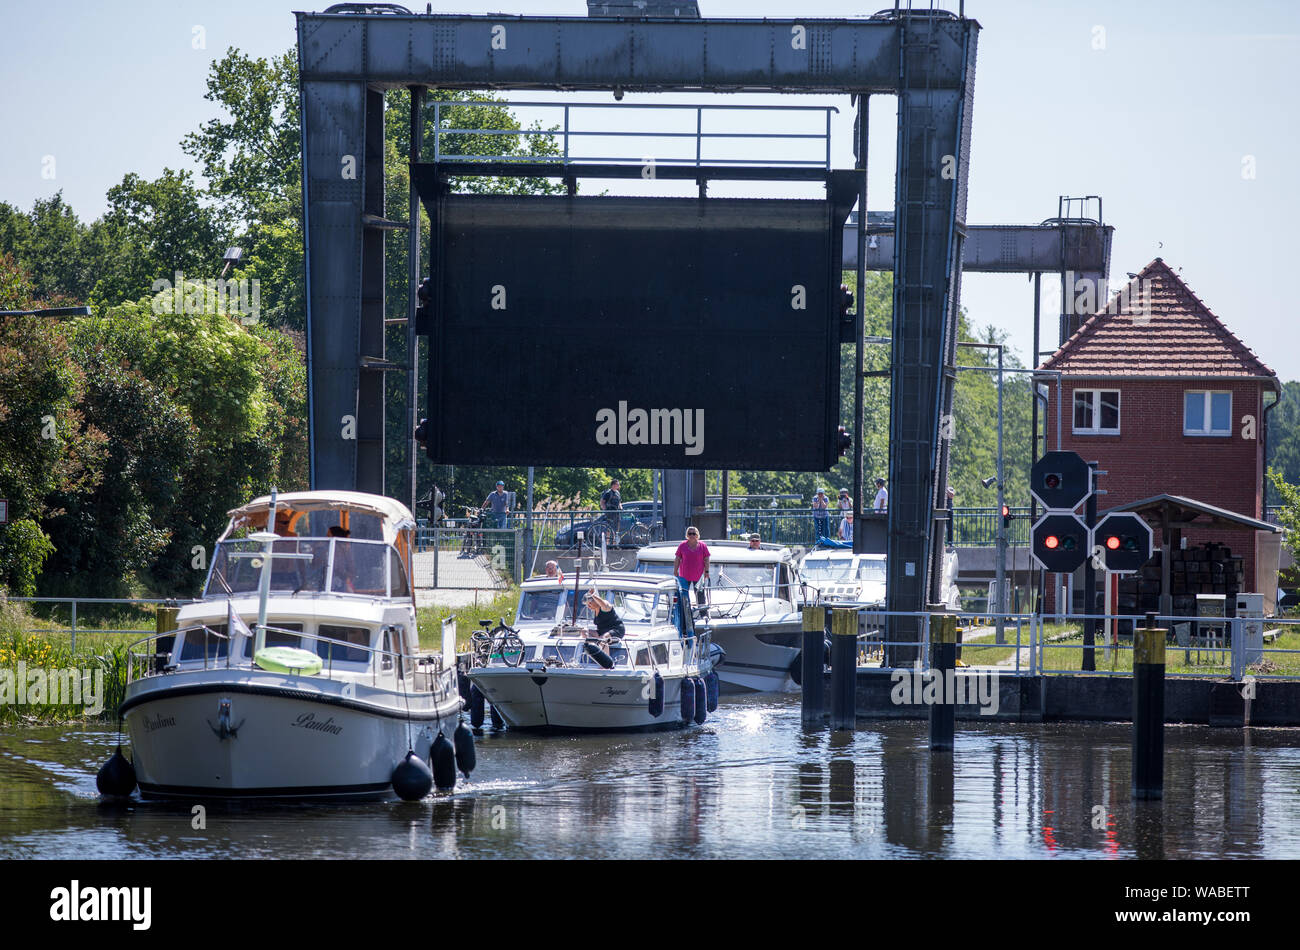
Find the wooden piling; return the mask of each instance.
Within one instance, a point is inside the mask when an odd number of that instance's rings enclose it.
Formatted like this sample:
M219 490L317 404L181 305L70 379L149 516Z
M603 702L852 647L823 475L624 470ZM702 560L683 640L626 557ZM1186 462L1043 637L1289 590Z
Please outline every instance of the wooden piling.
M836 730L853 730L856 724L856 698L858 611L851 609L836 609L831 612L832 671L831 682L831 727Z
M931 646L930 669L931 675L937 677L940 685L940 701L930 704L929 713L930 751L948 751L954 748L956 702L949 688L955 681L957 630L957 618L954 614L936 613L930 617L930 636Z
M1132 797L1136 799L1159 799L1163 797L1163 778L1166 630L1154 627L1154 615L1148 614L1146 627L1134 630Z
M813 725L821 725L824 719L824 667L825 663L824 644L827 610L819 606L803 606L802 611L802 646L801 657L802 723Z

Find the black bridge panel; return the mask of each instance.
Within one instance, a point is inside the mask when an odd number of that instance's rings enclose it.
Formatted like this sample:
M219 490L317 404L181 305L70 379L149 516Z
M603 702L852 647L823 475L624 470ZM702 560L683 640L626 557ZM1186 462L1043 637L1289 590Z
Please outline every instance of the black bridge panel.
M838 288L844 208L825 200L492 196L445 196L430 211L441 230L429 367L430 457L437 463L826 471L835 460L833 439L839 396Z

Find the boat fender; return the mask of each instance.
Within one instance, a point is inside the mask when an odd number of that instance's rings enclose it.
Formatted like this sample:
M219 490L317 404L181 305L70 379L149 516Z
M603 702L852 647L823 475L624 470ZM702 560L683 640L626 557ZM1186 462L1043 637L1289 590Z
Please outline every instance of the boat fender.
M101 795L123 797L131 795L137 784L136 774L132 763L125 758L119 745L114 753L99 770L96 780L97 788Z
M717 709L719 699L720 687L720 680L719 676L716 672L711 670L704 679L706 690L706 710L711 713Z
M608 653L594 640L588 639L584 641L584 650L598 665L607 670L614 666L614 662Z
M470 679L463 671L457 670L457 677L458 691L462 700L462 709L468 709L470 701L472 685Z
M505 726L505 721L495 705L489 705L490 719L494 730L502 730Z
M463 723L459 723L453 736L455 760L459 770L467 779L476 766L476 751L472 733Z
M694 715L694 722L700 725L704 724L707 719L707 689L703 678L696 677L693 681L695 696L694 702L695 706Z
M680 698L680 711L683 722L690 723L695 719L695 693L693 681L689 678L685 678L681 681Z
M469 706L471 726L475 729L481 729L484 721L485 703L485 696L476 684L472 684L470 690Z
M788 674L793 682L797 686L802 686L802 650L800 650L788 668Z
M456 751L456 767L465 778L469 778L469 773L474 772L474 765L478 765L478 756L474 750L474 735L466 728L464 723L457 723L456 732L452 733L451 741Z
M652 688L652 692L649 697L648 702L648 711L652 717L657 718L664 712L664 682L662 677L657 670L653 673Z
M430 758L432 765L432 776L434 784L439 791L449 791L455 788L456 780L456 764L454 751L452 745L440 731L435 738L430 753Z
M408 751L403 760L397 765L392 774L391 783L396 794L404 801L419 801L429 793L433 784L433 775L427 764L412 751Z

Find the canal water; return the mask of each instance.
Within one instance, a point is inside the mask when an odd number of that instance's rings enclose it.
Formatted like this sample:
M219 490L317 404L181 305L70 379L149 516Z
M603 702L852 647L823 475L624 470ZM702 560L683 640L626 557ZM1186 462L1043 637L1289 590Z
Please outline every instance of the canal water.
M478 770L452 794L412 803L289 806L206 803L206 828L195 829L190 804L100 803L95 790L95 771L115 746L113 729L96 726L14 728L0 735L0 858L370 858L556 857L707 858L1075 858L1300 857L1300 730L1168 728L1165 799L1151 804L1130 801L1130 727L1118 724L1004 724L959 722L955 752L932 756L927 749L927 726L921 721L864 723L854 732L803 731L797 696L724 699L705 726L684 731L637 735L542 737L488 731L479 741Z

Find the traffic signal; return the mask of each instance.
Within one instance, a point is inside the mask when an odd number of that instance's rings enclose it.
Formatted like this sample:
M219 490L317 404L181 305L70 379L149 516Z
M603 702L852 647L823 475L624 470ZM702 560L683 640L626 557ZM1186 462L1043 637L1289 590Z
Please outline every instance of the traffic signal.
M1117 512L1104 516L1093 530L1094 544L1101 549L1100 554L1106 570L1115 573L1134 573L1152 556L1153 538L1151 528L1141 516L1130 512Z
M1031 534L1031 551L1034 558L1044 569L1051 572L1070 573L1082 565L1089 555L1089 532L1082 518L1072 513L1048 512L1033 527Z
M1058 511L1071 511L1084 502L1093 491L1091 471L1086 462L1076 452L1052 451L1045 454L1032 466L1030 484L1031 492L1036 500L1046 509Z
M447 496L435 486L430 492L416 502L417 509L427 510L430 514L430 521L435 523L441 521L445 515L443 505Z
M837 457L842 458L852 445L852 437L845 427L841 425L837 427L836 439Z
M1011 518L1009 506L1006 504L1001 505L1001 514L1004 528L1009 528Z

